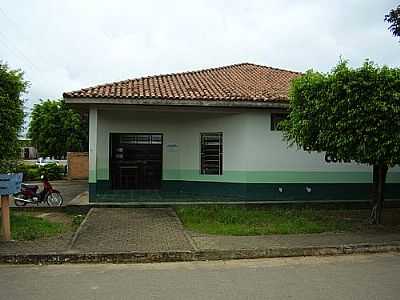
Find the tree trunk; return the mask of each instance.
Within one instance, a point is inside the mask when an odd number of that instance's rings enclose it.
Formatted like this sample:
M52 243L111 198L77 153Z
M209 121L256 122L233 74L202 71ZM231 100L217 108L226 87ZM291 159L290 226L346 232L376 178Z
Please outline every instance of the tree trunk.
M373 165L373 198L372 205L373 203L370 221L371 224L382 224L382 213L384 205L384 190L388 168L388 166L384 165Z

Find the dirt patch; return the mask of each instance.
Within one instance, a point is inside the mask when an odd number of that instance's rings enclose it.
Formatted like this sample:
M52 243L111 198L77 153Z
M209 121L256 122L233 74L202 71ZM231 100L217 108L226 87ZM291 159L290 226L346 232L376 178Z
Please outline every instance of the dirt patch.
M32 215L39 218L42 218L51 222L57 223L61 223L67 225L72 225L72 220L71 216L61 212L47 212L43 213L36 213Z

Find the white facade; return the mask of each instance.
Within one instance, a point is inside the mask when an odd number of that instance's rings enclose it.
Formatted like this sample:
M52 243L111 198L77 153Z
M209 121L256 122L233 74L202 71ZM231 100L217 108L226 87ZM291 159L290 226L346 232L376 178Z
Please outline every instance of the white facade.
M100 180L110 180L109 160L110 154L110 133L163 133L163 147L162 180L195 181L240 183L366 183L371 182L371 167L352 163L325 163L324 154L308 153L288 146L283 139L281 131L271 131L270 124L271 109L203 108L188 108L158 107L140 108L128 106L97 106L90 109L90 182L94 183ZM223 132L223 175L200 175L200 134L206 132ZM389 171L387 182L392 183L400 183L400 169L397 167Z

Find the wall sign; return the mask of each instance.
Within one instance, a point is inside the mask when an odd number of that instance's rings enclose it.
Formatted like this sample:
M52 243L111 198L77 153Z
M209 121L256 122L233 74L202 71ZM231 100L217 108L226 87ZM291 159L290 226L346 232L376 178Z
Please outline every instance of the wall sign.
M178 147L179 148L177 144L167 144L166 147L167 147L167 151L170 152L174 152L178 151Z

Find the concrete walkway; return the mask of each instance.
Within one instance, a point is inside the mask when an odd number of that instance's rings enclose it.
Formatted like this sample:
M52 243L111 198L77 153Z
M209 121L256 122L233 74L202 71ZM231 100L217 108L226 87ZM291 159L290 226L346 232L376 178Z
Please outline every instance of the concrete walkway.
M203 250L249 250L275 248L293 248L316 247L329 247L341 245L372 244L382 244L394 242L400 242L400 232L392 233L387 232L373 233L358 232L334 233L308 234L267 235L253 236L233 236L211 235L201 234L193 232L189 232L188 234L198 249Z
M92 208L87 219L81 227L70 250L89 253L97 252L108 253L138 251L189 251L194 250L190 241L185 233L181 223L172 209L168 208L163 209L135 208Z
M246 250L257 250L287 248L294 249L315 247L319 248L330 247L341 247L345 245L378 245L394 243L400 244L400 232L358 232L284 235L238 236L209 235L188 231L184 229L180 220L172 208L92 208L83 224L78 231L70 249L74 253L117 253L140 252L161 252L176 251L180 252L193 251L207 252L212 251L225 251L232 252Z
M46 240L14 242L0 242L0 263L57 263L112 262L116 263L127 262L152 262L175 261L210 260L225 260L243 258L254 258L300 256L335 255L359 253L400 252L400 230L389 231L333 233L293 235L237 236L229 236L209 235L186 231L183 227L180 220L172 208L108 208L104 207L91 209L75 234L64 235L60 238L54 237Z

